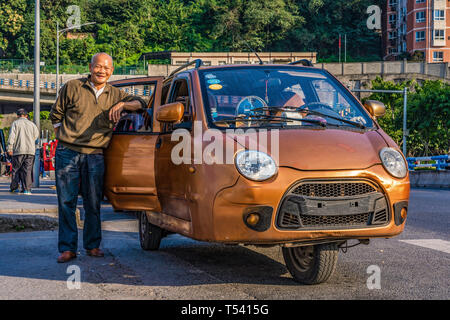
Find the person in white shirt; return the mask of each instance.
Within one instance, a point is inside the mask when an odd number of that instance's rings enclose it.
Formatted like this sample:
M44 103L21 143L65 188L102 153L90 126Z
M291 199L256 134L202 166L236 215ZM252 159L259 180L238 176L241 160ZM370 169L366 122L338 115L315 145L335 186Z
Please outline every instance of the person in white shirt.
M7 147L8 154L12 157L12 178L10 186L10 191L14 193L19 192L20 185L22 185L22 192L25 194L31 194L32 177L36 146L36 141L39 136L39 131L34 123L28 119L28 114L26 110L21 108L16 112L18 119L12 123L9 135Z

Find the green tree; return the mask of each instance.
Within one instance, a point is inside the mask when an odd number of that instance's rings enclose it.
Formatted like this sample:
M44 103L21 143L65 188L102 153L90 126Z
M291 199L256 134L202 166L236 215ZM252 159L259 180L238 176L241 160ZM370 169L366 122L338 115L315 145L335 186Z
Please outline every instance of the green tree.
M450 152L450 85L441 81L425 81L422 85L416 87L416 92L410 96L408 107L408 125L410 132L408 146L413 154L421 156L424 155L433 155L446 154Z
M439 80L433 81L425 81L420 85L414 81L407 81L396 84L392 82L383 80L378 77L372 83L372 89L391 90L401 90L405 87L409 88L407 108L407 127L409 130L409 135L407 139L407 144L408 156L419 156L445 154L449 152L450 131L450 85ZM390 94L388 93L373 93L366 99L372 99L382 101L386 106L386 113L384 117L378 119L379 124L387 134L389 134L398 145L402 145L403 125L403 94L399 93Z

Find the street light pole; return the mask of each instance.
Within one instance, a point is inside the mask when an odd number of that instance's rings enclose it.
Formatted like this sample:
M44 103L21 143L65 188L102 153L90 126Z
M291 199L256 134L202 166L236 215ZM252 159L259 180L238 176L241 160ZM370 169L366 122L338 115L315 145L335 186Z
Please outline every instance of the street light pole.
M38 132L40 132L40 0L35 0L35 32L34 55L34 99L33 106L34 122L38 129ZM40 161L40 151L39 147L40 139L38 136L36 146L33 177L33 187L39 187Z
M59 29L59 21L57 21L57 32L56 51L56 98L58 97L59 93L60 84L59 83L59 36L60 38Z
M92 22L86 23L79 25L77 25L63 29L59 30L59 21L57 21L57 27L56 56L56 97L58 97L59 93L60 86L59 75L59 43L60 35L67 31L74 29L80 28L87 25L96 24L96 22Z
M408 90L406 86L403 90L404 103L403 110L403 153L406 158L407 156L407 147L406 142L408 133L407 130L407 92Z

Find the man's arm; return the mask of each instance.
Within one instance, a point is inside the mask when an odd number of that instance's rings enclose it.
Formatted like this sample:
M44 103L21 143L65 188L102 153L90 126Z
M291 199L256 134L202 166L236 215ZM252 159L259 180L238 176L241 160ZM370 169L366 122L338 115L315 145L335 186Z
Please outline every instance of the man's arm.
M142 103L138 100L134 100L125 102L122 101L113 106L110 110L109 115L109 119L115 122L115 123L118 122L121 117L121 113L123 110L130 111L137 111L142 109Z
M51 121L55 130L55 134L56 134L60 125L63 120L65 114L67 102L67 84L65 84L61 89L59 93L58 98L52 106L49 118Z
M8 139L7 146L7 151L10 156L14 155L13 154L13 147L16 137L16 126L14 122L11 127Z
M39 138L39 130L35 124L33 123L34 138L35 144Z

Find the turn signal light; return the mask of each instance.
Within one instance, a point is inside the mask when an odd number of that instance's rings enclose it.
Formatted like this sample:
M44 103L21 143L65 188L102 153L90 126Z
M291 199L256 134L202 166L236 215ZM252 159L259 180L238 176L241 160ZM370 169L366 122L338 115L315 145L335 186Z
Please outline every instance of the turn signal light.
M402 208L401 211L401 216L402 220L405 220L407 215L407 210L406 208Z
M260 218L259 214L255 213L251 213L247 216L246 221L249 225L255 226L253 225L255 225L259 222Z

